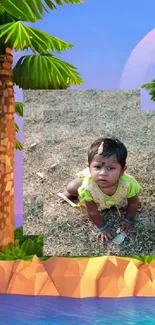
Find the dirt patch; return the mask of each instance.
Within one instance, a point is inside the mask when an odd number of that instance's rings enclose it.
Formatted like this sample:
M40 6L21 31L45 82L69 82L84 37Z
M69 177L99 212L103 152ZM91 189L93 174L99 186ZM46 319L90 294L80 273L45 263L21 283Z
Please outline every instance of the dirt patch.
M139 91L92 91L25 91L25 111L30 112L31 116L26 117L27 128L25 130L24 187L25 221L25 233L38 233L39 219L45 236L45 244L44 251L46 255L117 255L152 255L154 251L155 237L155 157L154 149L155 145L154 127L155 123L155 112L140 112L140 96ZM133 231L120 246L110 244L106 245L100 244L96 241L96 229L89 221L84 208L75 209L66 204L60 204L56 194L64 190L68 182L74 177L75 173L87 166L87 151L92 141L101 136L115 136L125 143L128 149L128 170L143 186L144 192L141 196L142 207L136 218L137 222ZM116 227L119 220L117 210L113 208L104 212L104 217ZM35 205L37 200L44 202L44 220L42 213L38 214L33 211L33 199L35 195ZM43 172L45 176L44 184L40 183L36 175L37 171ZM36 148L30 153L31 138L38 143ZM27 200L31 200L32 209L27 208ZM36 117L42 114L44 112L39 122ZM43 118L43 129L39 124ZM32 117L33 106L36 112ZM123 217L124 210L121 211Z

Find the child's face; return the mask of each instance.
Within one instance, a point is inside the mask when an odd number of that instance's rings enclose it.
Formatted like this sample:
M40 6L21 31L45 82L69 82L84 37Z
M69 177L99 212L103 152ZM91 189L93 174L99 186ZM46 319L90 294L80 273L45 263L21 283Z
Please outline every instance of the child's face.
M105 158L100 155L96 154L98 155L95 155L92 161L89 166L90 171L91 175L93 181L98 184L101 188L109 188L117 184L119 178L124 172L126 168L122 169L121 165L118 163L115 156L112 156L108 158Z

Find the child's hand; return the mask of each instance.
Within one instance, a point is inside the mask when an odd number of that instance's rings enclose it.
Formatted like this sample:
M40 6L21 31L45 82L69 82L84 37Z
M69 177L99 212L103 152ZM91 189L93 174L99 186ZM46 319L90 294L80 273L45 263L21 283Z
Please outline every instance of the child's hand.
M130 224L122 220L120 223L120 230L123 232L127 233L127 234L132 230L134 225L132 224Z
M113 236L113 229L110 227L107 228L107 229L103 231L98 233L97 238L97 240L103 242L101 243L108 242L111 240L112 240Z

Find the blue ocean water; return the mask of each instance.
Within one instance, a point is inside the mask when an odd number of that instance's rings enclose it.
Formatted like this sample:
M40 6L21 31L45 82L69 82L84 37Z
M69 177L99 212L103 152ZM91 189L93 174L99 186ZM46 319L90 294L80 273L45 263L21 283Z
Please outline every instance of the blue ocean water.
M3 325L67 325L113 325L117 322L123 325L155 325L155 297L151 298L147 297L113 298L85 298L81 299L60 297L32 296L15 295L5 294L0 294L0 324Z

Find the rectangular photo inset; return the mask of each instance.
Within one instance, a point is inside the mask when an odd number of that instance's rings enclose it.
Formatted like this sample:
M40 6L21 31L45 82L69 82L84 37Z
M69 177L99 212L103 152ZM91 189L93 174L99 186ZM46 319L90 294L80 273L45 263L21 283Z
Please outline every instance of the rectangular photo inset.
M80 91L56 90L54 91L40 91L44 114L44 169L45 173L44 188L44 254L62 256L115 255L151 255L154 249L154 217L155 212L153 194L150 196L154 181L154 173L151 167L154 159L154 133L153 129L154 119L154 112L140 112L140 94L139 90L127 91L98 91L94 90ZM39 95L36 90L36 103ZM95 143L99 139L103 139Z

